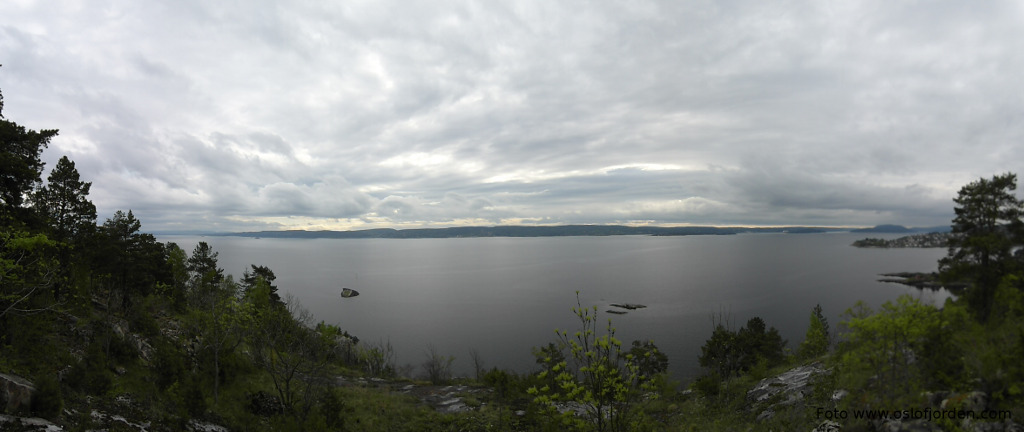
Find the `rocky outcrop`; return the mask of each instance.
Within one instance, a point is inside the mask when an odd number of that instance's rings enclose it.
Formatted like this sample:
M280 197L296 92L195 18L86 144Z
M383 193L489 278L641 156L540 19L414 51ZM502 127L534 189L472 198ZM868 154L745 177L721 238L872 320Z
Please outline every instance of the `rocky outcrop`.
M772 418L777 410L784 405L795 405L801 403L805 397L810 395L813 390L812 379L819 375L829 373L819 361L811 364L800 366L789 370L777 376L763 379L753 388L747 392L747 399L753 411L758 412L757 420L762 421Z
M39 418L26 418L16 417L0 414L0 430L14 430L24 432L63 432L64 428L47 420Z
M30 410L31 406L32 397L35 392L35 386L30 382L21 377L5 374L0 374L0 404L3 408L4 412L9 414L26 413Z

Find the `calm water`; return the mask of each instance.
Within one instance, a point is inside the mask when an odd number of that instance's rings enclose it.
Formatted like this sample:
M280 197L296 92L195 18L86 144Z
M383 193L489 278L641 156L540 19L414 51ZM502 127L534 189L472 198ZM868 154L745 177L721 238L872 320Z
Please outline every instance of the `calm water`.
M781 331L793 350L802 341L812 308L820 302L835 330L841 313L860 299L874 306L908 292L939 304L945 296L898 285L875 282L881 272L934 271L945 249L858 249L848 245L864 234L751 234L724 236L651 237L639 236L530 238L396 239L260 239L228 237L161 236L159 241L174 241L189 253L199 241L207 241L219 254L219 265L238 278L249 264L266 265L275 272L281 292L292 294L320 320L335 323L366 342L389 339L398 353L398 364L420 364L429 343L440 353L456 356L456 372L467 375L472 368L468 350L477 349L487 365L527 372L534 369L531 348L554 340L554 329L576 329L572 308L577 289L584 306L597 305L603 318L611 317L621 340L652 339L669 356L671 373L684 381L700 374L697 358L712 329L712 313L727 313L737 328L756 315ZM609 302L642 303L649 307L622 315L606 314ZM341 287L357 289L362 295L345 300L340 297Z

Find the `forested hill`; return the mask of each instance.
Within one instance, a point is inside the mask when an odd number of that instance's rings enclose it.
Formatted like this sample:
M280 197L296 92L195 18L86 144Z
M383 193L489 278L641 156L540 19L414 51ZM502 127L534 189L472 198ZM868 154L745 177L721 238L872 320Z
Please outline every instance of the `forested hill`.
M499 237L533 237L588 236L642 235L659 236L706 235L729 235L743 233L815 233L847 231L849 229L832 227L722 227L700 226L672 227L604 225L562 225L558 226L502 226L482 227L478 226L466 227L410 229L376 229L345 231L309 231L297 230L226 233L212 235L270 238L394 238L398 239L421 238Z

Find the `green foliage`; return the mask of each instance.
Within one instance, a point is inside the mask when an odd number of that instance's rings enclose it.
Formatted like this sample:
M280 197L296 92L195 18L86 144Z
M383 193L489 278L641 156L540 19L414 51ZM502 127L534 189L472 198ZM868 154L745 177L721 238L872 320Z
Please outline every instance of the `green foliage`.
M85 255L86 245L96 229L96 208L87 197L92 183L82 182L73 162L64 156L59 161L48 177L47 184L32 194L32 206L42 221L48 225L47 233L58 243L58 251L59 270L54 288L56 299L61 299L70 284L76 260Z
M386 378L395 376L397 370L394 362L395 358L394 349L389 340L385 341L380 341L362 346L359 350L359 362L365 372L370 376L382 378Z
M192 332L198 338L200 350L210 357L212 365L214 405L219 402L219 389L222 371L221 366L222 359L233 352L244 341L244 332L253 321L253 316L244 313L242 305L237 297L238 287L230 276L220 281L219 285L213 289L202 299L205 303L192 310L190 322L193 326Z
M219 268L217 260L218 254L205 242L199 242L188 259L187 266L190 276L190 302L194 305L205 306L211 301L211 297L217 297L217 287L224 278L223 269Z
M656 376L662 375L667 372L668 366L668 357L658 349L653 340L645 341L633 341L629 354L634 360L643 381L652 379Z
M244 291L247 292L258 287L268 290L268 295L270 302L280 305L282 302L280 295L278 293L278 287L272 283L276 280L276 276L271 269L265 266L261 266L251 265L252 271L244 271L241 283ZM259 282L261 280L265 283L261 287Z
M275 307L254 316L246 336L253 362L268 374L286 411L295 418L304 421L315 406L316 402L327 388L331 380L327 368L338 358L339 348L335 342L336 330L328 328L326 333L320 333L308 327L310 319L309 312L299 307L296 300L290 299L286 302L287 308Z
M875 405L896 403L900 395L910 395L921 382L919 372L920 364L913 359L921 357L930 334L940 332L942 328L940 314L933 306L922 304L912 297L905 295L898 298L896 303L886 302L878 313L871 313L870 309L859 303L857 309L848 310L844 315L847 319L844 324L850 329L841 342L840 361L846 373L846 388L865 390L865 397L872 399Z
M157 242L152 234L140 232L141 222L136 218L131 210L126 214L118 209L113 217L106 220L99 230L97 253L94 258L94 267L97 273L106 277L102 278L108 282L108 308L119 309L123 312L130 312L134 301L153 292L157 282L169 280L166 270L167 258L162 244Z
M711 399L716 398L721 390L722 378L717 371L714 370L709 373L702 375L695 380L693 384L693 389L705 397Z
M140 307L133 308L129 313L129 325L132 330L148 338L154 338L160 334L159 324L157 322L155 316L156 311L160 309L160 299L152 294L144 298Z
M320 402L319 409L323 416L325 425L332 430L341 431L347 430L346 423L353 410L346 403L344 393L337 389L331 389L325 393Z
M41 152L57 134L58 130L43 130L37 131L29 130L0 116L0 221L5 226L17 220L24 221L27 214L21 207L25 198L41 180L41 175L44 165L41 159Z
M186 252L173 242L168 242L165 246L167 256L166 265L170 274L170 279L169 284L172 303L175 309L180 312L185 310L187 301L189 277Z
M828 351L830 340L827 320L824 318L820 305L817 305L810 315L810 323L804 340L798 349L798 357L805 359L814 358L824 354Z
M656 398L651 380L642 373L639 359L623 350L621 342L615 338L615 330L609 319L603 335L597 332L597 307L583 308L577 291L577 305L573 310L580 322L580 329L571 334L567 331L556 331L561 345L568 349L571 365L565 361L554 363L554 355L544 357L542 362L551 366L540 373L540 377L554 376L555 386L531 387L528 391L547 412L553 414L557 412L559 406L566 407L579 406L582 410L581 416L572 409L565 410L560 417L563 424L578 429L594 429L600 431L617 431L634 429L644 422L643 411L636 405L645 397Z
M184 378L188 372L185 361L185 357L180 349L173 344L170 340L161 337L156 339L153 344L154 348L153 369L154 369L157 388L162 391L167 389Z
M1020 269L1021 263L1013 254L1024 242L1024 203L1013 194L1016 189L1016 174L1007 173L988 180L983 178L962 187L954 201L956 204L948 255L939 262L940 273L947 280L968 279L974 284L966 290L965 296L974 313L983 321L988 318L996 288L1004 276Z
M82 359L73 366L68 376L68 382L69 386L93 395L104 395L113 388L113 373L109 370L107 358L101 341L95 340L88 347Z
M32 401L31 411L34 416L50 419L54 419L59 416L63 408L64 403L60 385L55 374L42 374L34 383L37 391L33 394Z
M784 359L783 349L786 343L775 328L766 329L766 325L762 319L758 317L749 319L745 326L734 332L721 324L716 325L711 337L701 349L702 353L699 359L700 365L713 371L723 378L739 375L748 371L763 359L769 367L780 364Z
M436 385L448 383L452 379L451 365L456 358L452 356L445 356L438 354L433 345L428 345L426 353L426 359L422 365L427 378L431 383Z
M95 227L96 216L96 206L87 198L92 183L82 181L73 161L64 156L59 161L48 177L47 184L32 194L33 207L51 227L55 240L62 242L77 243L83 240L82 236L91 233Z
M8 315L31 315L54 307L54 301L51 289L55 281L57 264L53 253L56 243L43 234L33 234L23 231L12 231L2 230L0 234L0 331L7 332L5 324Z
M207 410L207 406L204 394L202 390L202 381L195 375L189 375L184 380L174 383L168 390L172 400L179 410L179 415L184 418L201 418L205 416Z

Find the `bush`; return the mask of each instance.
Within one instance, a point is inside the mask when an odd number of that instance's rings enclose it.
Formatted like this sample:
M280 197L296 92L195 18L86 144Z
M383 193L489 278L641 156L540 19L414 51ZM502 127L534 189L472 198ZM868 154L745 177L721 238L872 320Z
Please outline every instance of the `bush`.
M446 383L450 381L452 377L451 366L455 358L452 356L444 356L437 353L433 345L429 345L426 354L426 359L422 365L427 379L432 383L436 385Z
M71 387L93 395L105 395L113 387L112 374L108 368L108 362L104 351L102 342L98 341L94 341L88 347L84 357L73 367L68 376L68 383Z
M33 415L52 420L59 416L63 408L63 399L60 384L54 375L43 375L35 381L36 391L32 398L31 411Z
M721 376L717 372L713 371L700 377L692 384L692 388L697 392L703 396L710 399L718 396L720 392L722 380Z
M154 304L157 300L155 296L151 295L146 297L142 304L132 309L129 318L130 324L130 328L146 337L151 338L158 336L160 333L159 325L153 315Z
M336 388L328 390L320 402L320 411L322 412L326 425L333 430L346 430L345 423L347 416L352 412L352 408L347 405L340 390Z

